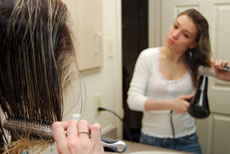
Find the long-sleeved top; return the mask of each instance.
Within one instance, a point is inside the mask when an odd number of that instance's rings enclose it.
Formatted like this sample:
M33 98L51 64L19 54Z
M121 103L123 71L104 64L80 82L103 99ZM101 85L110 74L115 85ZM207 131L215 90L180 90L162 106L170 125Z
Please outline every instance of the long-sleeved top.
M145 134L156 137L163 138L173 138L172 130L170 122L170 110L146 111L144 107L147 100L150 98L154 100L169 100L177 97L181 95L185 95L193 93L194 86L193 86L191 74L188 71L184 76L177 80L169 80L165 79L159 71L159 62L160 48L150 48L141 52L138 58L136 63L134 72L128 93L128 103L130 110L143 111L142 126L141 131ZM173 112L172 117L175 133L175 138L181 137L192 134L196 131L195 120L187 113L183 115L175 112Z

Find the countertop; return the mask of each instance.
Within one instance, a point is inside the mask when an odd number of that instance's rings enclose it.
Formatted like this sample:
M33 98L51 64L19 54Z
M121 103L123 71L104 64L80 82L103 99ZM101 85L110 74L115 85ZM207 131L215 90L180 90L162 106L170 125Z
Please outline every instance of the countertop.
M190 153L181 152L173 150L166 149L152 146L147 145L134 142L126 141L122 141L126 143L127 149L123 154L128 154L133 152L144 151L154 151L152 152L156 151L154 152L158 151L159 153L160 154L160 152L165 153L165 152L169 152L181 154L188 154ZM105 154L117 154L119 153L109 152L105 152Z

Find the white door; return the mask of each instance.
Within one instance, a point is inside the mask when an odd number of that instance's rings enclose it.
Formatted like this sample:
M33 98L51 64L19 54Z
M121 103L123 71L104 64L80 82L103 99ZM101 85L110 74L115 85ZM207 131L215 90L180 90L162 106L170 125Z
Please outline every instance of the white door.
M186 9L191 8L195 8L201 12L207 19L209 23L210 27L210 33L213 55L213 59L221 59L230 61L230 0L162 0L162 33L161 40L162 44L164 44L167 31L169 26L175 19L178 13ZM230 83L225 82L209 77L209 84L208 95L211 114L209 118L201 120L196 120L197 126L197 130L199 138L202 148L204 154L230 154Z

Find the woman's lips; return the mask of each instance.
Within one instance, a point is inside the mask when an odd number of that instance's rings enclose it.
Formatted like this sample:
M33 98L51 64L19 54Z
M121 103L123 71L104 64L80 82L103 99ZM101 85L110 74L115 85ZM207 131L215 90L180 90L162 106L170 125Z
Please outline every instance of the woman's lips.
M170 44L175 44L175 43L172 39L168 38L167 42Z

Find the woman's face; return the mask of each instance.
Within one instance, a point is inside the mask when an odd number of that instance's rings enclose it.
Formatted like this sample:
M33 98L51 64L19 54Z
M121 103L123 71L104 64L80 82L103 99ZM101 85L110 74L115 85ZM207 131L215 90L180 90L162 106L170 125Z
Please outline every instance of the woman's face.
M192 20L186 15L180 15L176 20L169 28L166 39L166 46L170 48L171 49L182 52L184 52L189 48L195 48L197 45L196 38L198 31L196 26Z

